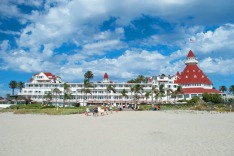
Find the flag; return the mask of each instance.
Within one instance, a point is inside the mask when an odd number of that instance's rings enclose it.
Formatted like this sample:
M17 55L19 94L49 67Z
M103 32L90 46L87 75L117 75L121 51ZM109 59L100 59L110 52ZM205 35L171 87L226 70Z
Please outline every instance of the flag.
M190 42L193 43L194 41L194 40L190 38Z

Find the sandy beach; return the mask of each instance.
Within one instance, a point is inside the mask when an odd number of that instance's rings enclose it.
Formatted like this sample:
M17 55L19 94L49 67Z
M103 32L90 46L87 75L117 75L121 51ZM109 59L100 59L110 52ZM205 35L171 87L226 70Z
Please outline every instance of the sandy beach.
M130 156L191 156L230 156L234 155L234 113L216 113L175 111L168 111L150 112L152 111L136 112L121 112L99 117L87 116L82 114L76 115L51 116L47 115L15 115L11 113L0 113L0 156L68 156L72 155L89 156L111 156L109 155L119 156L123 155Z

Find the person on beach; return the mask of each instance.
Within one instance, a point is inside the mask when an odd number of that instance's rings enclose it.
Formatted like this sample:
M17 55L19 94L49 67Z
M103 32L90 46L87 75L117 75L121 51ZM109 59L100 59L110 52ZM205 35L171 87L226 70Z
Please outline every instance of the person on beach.
M106 115L108 115L108 111L107 113L108 109L106 105L104 108L104 113L105 111Z
M90 111L89 107L86 107L85 115L88 116L89 116Z
M110 105L109 109L112 115L112 105Z
M98 107L95 107L93 111L94 118L95 117L99 116L98 115Z

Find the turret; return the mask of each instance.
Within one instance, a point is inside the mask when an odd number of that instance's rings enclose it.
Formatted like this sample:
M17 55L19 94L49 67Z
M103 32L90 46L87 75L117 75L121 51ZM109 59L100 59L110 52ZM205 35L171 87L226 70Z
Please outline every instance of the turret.
M197 64L198 62L196 59L196 58L193 52L191 51L193 50L190 50L186 58L185 64L187 65L190 64Z

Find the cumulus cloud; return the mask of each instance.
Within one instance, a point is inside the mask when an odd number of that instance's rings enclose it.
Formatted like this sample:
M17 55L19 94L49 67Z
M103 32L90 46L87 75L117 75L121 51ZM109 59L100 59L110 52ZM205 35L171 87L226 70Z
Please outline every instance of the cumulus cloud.
M3 17L17 17L25 26L18 31L7 30L0 30L0 33L16 35L17 48L11 49L10 41L4 40L1 44L1 56L5 66L1 65L1 69L9 69L18 70L26 72L45 71L53 71L61 76L68 81L83 79L83 73L88 70L92 70L97 77L102 78L105 70L116 80L120 79L125 80L135 77L139 74L150 76L163 73L168 74L174 74L177 70L181 71L184 66L184 59L190 49L189 38L193 38L195 41L192 46L197 57L202 60L200 64L204 71L209 73L220 72L225 75L228 71L233 69L227 66L234 54L228 52L234 50L234 27L232 23L227 24L230 18L234 3L224 3L220 0L217 0L212 3L203 1L173 0L125 0L121 2L114 0L75 0L71 1L63 0L30 1L24 0L3 0L0 5L1 9L0 12ZM126 41L126 27L130 27L134 28L133 20L140 20L145 15L154 18L159 17L167 22L171 28L169 32L157 23L151 29L159 29L162 33L154 34L143 40L140 39L132 44ZM21 4L43 8L32 10L31 14L25 15L17 8L17 4ZM109 28L103 31L100 27L113 16L116 20L112 23L114 28ZM165 52L149 50L152 46L167 46L170 52ZM205 30L203 24L209 22L210 25L215 24L221 25L215 29ZM63 49L62 46L67 43L71 43L76 46L71 50ZM123 54L118 54L111 58L106 57L110 52L114 53L118 50L122 50ZM98 55L97 59L91 59L94 55ZM214 55L213 57L208 59L206 55ZM133 49L131 45L140 47ZM61 48L60 52L55 50ZM219 16L223 18L215 18ZM207 12L205 15L204 10Z
M233 68L234 70L234 63L233 65L234 60L233 58L227 59L223 60L225 59L219 58L213 58L209 57L207 58L206 58L202 60L201 60L199 64L200 64L201 70L202 68L204 72L208 73L212 73L227 74L234 74Z

